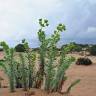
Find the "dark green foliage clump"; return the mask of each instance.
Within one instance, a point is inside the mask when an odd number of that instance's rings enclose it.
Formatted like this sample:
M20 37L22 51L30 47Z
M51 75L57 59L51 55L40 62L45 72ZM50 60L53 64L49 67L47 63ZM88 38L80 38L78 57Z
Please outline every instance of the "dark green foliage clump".
M92 55L96 56L96 45L92 45L89 50L90 54L91 55Z
M92 61L88 58L78 58L76 62L77 65L91 65L92 63Z
M18 44L15 48L16 52L24 52L25 50L25 48L23 44Z

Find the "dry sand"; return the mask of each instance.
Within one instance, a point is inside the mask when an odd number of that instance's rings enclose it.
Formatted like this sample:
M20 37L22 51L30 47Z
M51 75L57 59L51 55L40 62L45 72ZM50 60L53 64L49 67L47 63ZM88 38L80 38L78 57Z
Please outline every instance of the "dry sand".
M67 88L74 80L81 79L80 83L78 84L73 88L72 88L71 92L71 96L96 96L96 57L92 56L89 56L89 58L93 61L93 65L88 66L84 66L72 64L69 69L68 69L66 73L68 77L68 79L65 83L63 87L62 91L65 91ZM25 96L24 94L26 93L22 91L22 89L15 90L17 91L14 93L10 93L8 88L0 88L0 96ZM61 96L57 93L53 94L49 95L51 94L47 95L44 91L40 90L35 89L31 90L35 92L35 94L31 96ZM5 79L2 81L2 86L8 86L8 79L7 77L1 69L0 72L0 76L3 78ZM76 57L77 58L81 56L74 54L73 54L71 55ZM63 94L62 96L64 96Z

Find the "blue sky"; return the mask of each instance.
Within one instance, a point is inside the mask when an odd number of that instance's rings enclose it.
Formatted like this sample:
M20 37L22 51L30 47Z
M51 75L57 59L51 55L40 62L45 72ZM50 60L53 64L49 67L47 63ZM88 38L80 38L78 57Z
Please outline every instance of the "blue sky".
M37 34L38 28L39 30L38 19L41 18L45 18L49 20L50 25L46 30L46 34L49 35L54 31L55 27L58 23L64 23L66 26L66 32L63 32L61 35L61 40L59 44L62 44L68 42L75 41L79 43L96 43L95 40L96 42L96 0L0 0L0 41L4 40L8 42L11 46L13 46L20 42L23 38L26 38L29 42L32 47L34 47L38 46Z

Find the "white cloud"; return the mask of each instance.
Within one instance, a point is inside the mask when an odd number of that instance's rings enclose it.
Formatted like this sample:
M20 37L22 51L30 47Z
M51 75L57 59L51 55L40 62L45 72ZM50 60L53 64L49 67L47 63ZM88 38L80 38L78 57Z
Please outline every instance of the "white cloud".
M28 34L30 36L29 34L32 34L33 37L36 37L36 33L34 33L34 32L36 28L32 28L32 24L36 25L35 24L37 23L37 19L43 17L45 17L49 15L57 10L59 6L59 4L58 0L0 0L0 40L6 40L12 38L17 40L22 37L22 38L27 36L28 38Z
M92 32L90 33L95 32L96 34L96 27L88 27L88 31L89 33Z
M57 23L61 22L65 24L67 28L67 32L63 34L62 33L62 38L69 38L67 39L73 38L74 40L74 35L76 39L80 38L87 38L88 36L86 37L86 34L89 35L89 31L91 35L90 39L91 38L95 38L96 37L96 33L94 31L94 35L91 34L95 29L94 29L96 26L96 19L95 21L96 13L96 0L0 0L0 40L13 41L15 42L20 40L22 38L29 38L36 39L37 37L38 22L37 21L39 18L44 17L49 19L52 26L48 30L47 34L48 34L52 33L50 32L49 31L54 28Z

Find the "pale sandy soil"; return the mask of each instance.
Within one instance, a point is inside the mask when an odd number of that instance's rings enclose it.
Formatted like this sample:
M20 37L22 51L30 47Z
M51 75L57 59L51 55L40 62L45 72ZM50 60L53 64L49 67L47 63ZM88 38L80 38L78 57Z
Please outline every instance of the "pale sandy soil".
M68 86L70 83L71 82L72 82L77 79L81 79L80 83L75 86L71 91L72 96L96 96L96 57L92 56L89 56L90 60L91 59L93 63L94 64L89 66L75 65L76 64L71 65L69 69L68 69L66 73L68 77L68 79L66 83L65 82L65 86ZM71 55L76 57L77 58L81 56L74 54L73 54ZM64 90L65 87L62 89Z
M88 66L84 66L72 64L69 69L68 69L66 73L68 77L68 79L65 83L62 90L64 92L71 83L72 82L75 80L80 79L81 79L80 83L75 86L71 91L71 96L96 96L96 57L92 56L89 56L89 58L93 61L93 65ZM25 96L24 94L26 93L22 91L22 89L15 90L17 91L14 93L10 93L8 88L1 88L0 91L0 96ZM35 92L35 94L31 96L63 96L65 95L61 95L57 93L53 94L51 94L47 95L44 91L35 89L31 90ZM0 76L3 78L5 79L2 81L2 86L8 86L8 79L7 77L1 69L0 72ZM76 57L77 58L81 56L74 54L73 54L71 55Z

